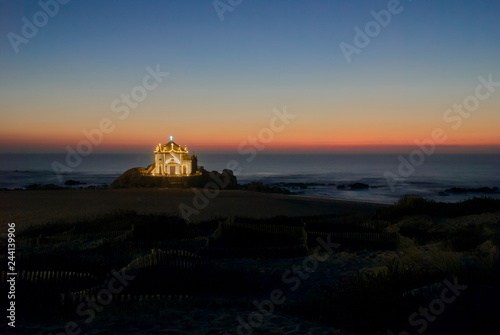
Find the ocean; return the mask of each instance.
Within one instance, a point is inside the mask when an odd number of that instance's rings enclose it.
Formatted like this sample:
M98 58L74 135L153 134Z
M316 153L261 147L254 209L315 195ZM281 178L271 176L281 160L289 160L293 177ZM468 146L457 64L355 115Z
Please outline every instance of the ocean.
M240 184L256 181L274 185L282 183L305 183L310 184L305 189L287 184L281 185L302 196L369 201L385 203L393 203L405 195L412 194L439 201L450 202L458 201L477 196L488 196L500 198L500 193L453 193L444 191L453 187L465 188L500 187L500 154L472 154L438 153L428 156L419 166L413 165L399 173L400 161L397 153L266 153L258 153L252 161L250 155L241 155L237 153L197 153L199 164L209 171L213 170L222 171L230 161L237 162L239 168L236 175ZM96 153L82 158L82 162L71 171L61 174L61 181L51 166L54 161L65 164L65 154L0 154L0 188L24 188L31 184L53 184L64 186L64 181L72 179L87 183L82 187L109 184L129 168L138 167L145 167L153 162L153 154L146 153L136 154L112 154ZM348 185L355 183L369 184L369 189L338 189L338 185ZM408 161L408 154L400 154ZM391 173L390 178L386 178L387 171Z

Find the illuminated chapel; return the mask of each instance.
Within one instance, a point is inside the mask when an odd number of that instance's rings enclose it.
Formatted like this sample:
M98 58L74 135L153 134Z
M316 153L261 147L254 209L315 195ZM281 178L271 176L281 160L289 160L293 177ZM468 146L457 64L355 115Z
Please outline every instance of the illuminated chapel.
M148 171L148 175L175 177L188 176L196 174L198 169L197 164L197 157L193 155L188 155L188 151L186 146L183 148L173 141L173 136L170 136L170 142L163 145L161 143L157 145L154 151L155 157L155 161L152 167Z

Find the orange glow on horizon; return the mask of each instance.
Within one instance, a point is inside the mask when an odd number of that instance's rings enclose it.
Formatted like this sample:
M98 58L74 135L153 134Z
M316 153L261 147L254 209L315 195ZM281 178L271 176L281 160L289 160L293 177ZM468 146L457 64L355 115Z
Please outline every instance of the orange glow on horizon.
M392 123L386 120L365 120L337 122L326 120L319 122L315 119L297 117L296 121L291 122L283 130L272 134L272 139L259 140L266 136L261 131L269 127L269 119L262 119L245 122L225 122L217 120L210 123L198 120L188 121L180 119L172 128L166 128L163 122L151 122L137 121L120 123L116 121L114 130L104 134L99 144L92 147L94 152L132 151L136 152L153 151L156 144L169 142L169 136L173 135L176 143L182 146L187 145L189 151L237 151L239 146L248 147L252 139L264 147L263 151L379 151L410 150L416 146L415 141L421 141L431 138L432 131L438 126L442 127L447 138L439 147L456 151L473 149L498 151L500 147L500 136L494 123L474 122L465 123L459 130L453 130L447 125L440 122L418 122L401 120ZM80 142L88 140L81 130L94 131L97 127L99 119L96 121L64 127L58 124L53 126L28 124L10 128L0 133L0 152L44 152L65 152L67 146L75 149Z
M174 142L182 146L186 145L190 153L202 151L212 152L219 151L230 151L237 152L240 147L244 149L254 147L256 143L262 147L261 152L274 152L278 151L295 152L320 152L337 151L370 152L403 151L414 150L417 146L414 141L399 142L391 141L380 142L347 140L316 141L306 140L300 141L296 139L288 141L277 140L269 143L251 142L246 138L220 139L214 138L210 141L194 137L174 136ZM74 136L70 139L43 139L36 137L19 139L14 143L3 136L0 139L0 147L9 148L1 152L65 152L67 145L75 150L80 142L87 140L83 137ZM139 140L113 138L108 140L103 140L100 145L92 147L92 152L152 152L158 143L169 143L168 135L161 139L148 136ZM440 150L457 152L464 151L485 151L500 152L500 142L461 141L451 140L435 146Z

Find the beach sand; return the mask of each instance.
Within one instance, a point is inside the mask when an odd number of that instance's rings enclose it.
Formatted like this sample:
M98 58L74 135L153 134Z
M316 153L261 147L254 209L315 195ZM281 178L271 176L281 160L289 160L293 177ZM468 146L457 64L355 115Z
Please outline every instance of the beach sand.
M233 190L221 190L215 197L207 200L205 207L199 190L187 189L122 189L82 190L76 190L4 191L0 192L0 219L2 224L9 222L15 222L19 228L34 224L40 224L56 220L76 221L97 215L109 213L115 210L133 210L140 214L169 214L181 216L179 205L184 204L183 208L187 211L193 210L193 214L188 219L192 222L199 222L210 219L233 216L260 218L266 218L278 216L305 216L335 214L360 213L370 212L375 208L382 206L381 204L337 200L309 198L285 195Z

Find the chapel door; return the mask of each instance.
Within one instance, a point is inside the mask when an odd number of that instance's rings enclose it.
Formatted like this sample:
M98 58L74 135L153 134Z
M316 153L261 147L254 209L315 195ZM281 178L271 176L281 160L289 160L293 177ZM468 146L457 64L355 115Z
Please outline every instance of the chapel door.
M170 175L175 175L176 173L175 168L177 167L174 166L170 166Z

